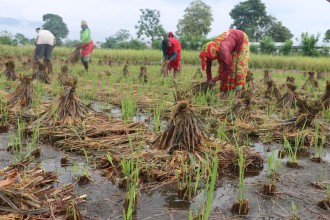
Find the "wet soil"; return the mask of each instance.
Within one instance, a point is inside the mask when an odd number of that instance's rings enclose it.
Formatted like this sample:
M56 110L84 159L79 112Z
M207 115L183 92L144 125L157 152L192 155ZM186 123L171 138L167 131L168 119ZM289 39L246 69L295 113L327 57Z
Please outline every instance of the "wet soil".
M330 149L324 149L323 161L319 163L312 162L308 156L298 160L300 168L291 168L286 166L287 158L282 159L281 166L276 184L276 192L269 196L260 193L266 181L267 157L273 149L277 152L283 147L278 144L272 144L264 145L260 143L250 145L265 156L264 170L257 176L245 177L245 193L244 198L249 201L249 212L243 219L288 219L292 213L292 201L297 205L297 215L303 217L302 219L328 219L329 211L318 207L319 201L324 200L326 195L326 190L317 188L311 183L316 182L330 185ZM92 164L87 165L84 157L69 153L62 153L53 146L41 146L40 158L35 158L35 163L40 163L43 168L48 171L57 171L60 180L53 187L59 187L69 183L75 183L75 192L80 195L87 194L87 199L79 208L85 219L122 219L125 191L118 188L118 182L113 182L102 176L101 171L95 169ZM134 219L188 219L190 209L196 211L203 201L204 193L203 189L198 190L197 196L190 201L185 201L178 198L177 183L156 188L152 190L138 192L137 208L134 214ZM238 181L235 177L221 176L218 181L214 196L211 215L210 219L232 219L236 216L231 213L232 204L237 200L238 188ZM0 137L0 170L14 161L13 154L6 150L9 140L9 133L2 133ZM76 178L87 170L92 181L85 185L79 186ZM65 157L69 158L69 164L61 167L61 159ZM120 111L117 109L117 117L120 117Z

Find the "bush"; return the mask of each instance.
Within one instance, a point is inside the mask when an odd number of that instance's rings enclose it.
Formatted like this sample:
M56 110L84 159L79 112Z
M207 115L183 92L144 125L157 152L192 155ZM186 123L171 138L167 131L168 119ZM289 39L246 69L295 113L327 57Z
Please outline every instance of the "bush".
M286 40L284 44L280 49L280 52L284 55L289 55L291 53L292 49L293 41L291 40Z
M260 47L261 53L265 54L269 54L273 53L276 49L275 45L275 41L270 37L267 36L265 37L264 38L260 40Z
M301 37L301 41L302 51L304 56L318 56L319 54L316 48L316 45L319 39L319 34L315 36L313 35L314 34L310 35L306 32L307 33L302 33Z

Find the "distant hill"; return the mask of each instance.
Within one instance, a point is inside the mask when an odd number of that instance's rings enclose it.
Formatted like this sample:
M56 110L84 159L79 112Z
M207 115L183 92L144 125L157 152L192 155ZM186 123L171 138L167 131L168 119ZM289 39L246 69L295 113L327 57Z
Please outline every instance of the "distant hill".
M0 15L0 31L2 30L6 30L12 33L13 34L17 33L21 33L27 36L28 37L34 37L35 35L35 28L42 26L43 22L41 20L40 22L38 21L20 20L15 18L7 17L1 17Z

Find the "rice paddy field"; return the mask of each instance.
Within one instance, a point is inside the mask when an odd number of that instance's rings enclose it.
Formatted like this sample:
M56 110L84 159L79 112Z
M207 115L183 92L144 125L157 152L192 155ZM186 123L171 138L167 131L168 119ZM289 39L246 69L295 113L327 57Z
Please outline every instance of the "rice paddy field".
M32 72L32 47L20 47L0 46L0 219L325 219L330 219L330 58L289 57L251 54L245 90L239 98L232 94L225 100L220 99L219 84L212 86L206 83L205 73L200 70L198 52L182 51L182 69L176 80L162 74L162 51L152 50L136 51L95 49L88 73L84 70L83 65L73 59L74 49L64 48L55 48L53 54L53 72L51 73L40 63L36 72ZM217 71L216 63L213 67L213 74Z

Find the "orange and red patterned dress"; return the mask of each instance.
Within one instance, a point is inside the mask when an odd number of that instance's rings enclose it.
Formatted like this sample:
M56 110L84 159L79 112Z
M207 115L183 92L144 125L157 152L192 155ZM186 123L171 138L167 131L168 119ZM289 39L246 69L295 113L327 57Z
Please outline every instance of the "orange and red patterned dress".
M243 31L235 29L231 29L226 31L220 35L213 41L207 43L203 45L199 56L202 62L202 69L206 70L207 80L208 81L212 80L216 82L216 81L221 80L220 91L237 90L245 89L244 88L248 66L249 56L249 42L248 37ZM213 60L218 60L219 67L218 68L218 76L212 78L212 74L211 69Z

